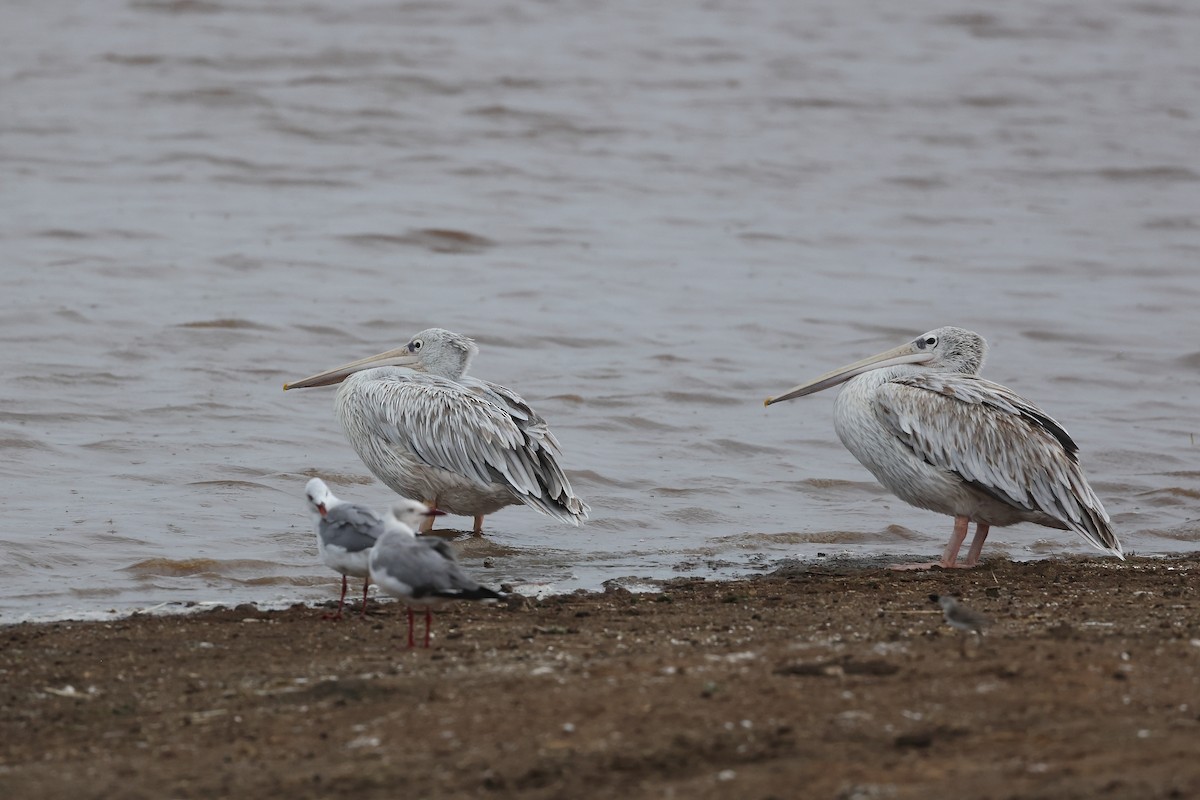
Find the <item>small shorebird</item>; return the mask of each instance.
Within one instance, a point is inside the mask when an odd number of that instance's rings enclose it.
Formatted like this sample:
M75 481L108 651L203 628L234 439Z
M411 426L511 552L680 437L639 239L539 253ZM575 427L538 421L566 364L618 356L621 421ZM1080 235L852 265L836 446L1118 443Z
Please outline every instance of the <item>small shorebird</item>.
M383 523L380 517L368 507L345 502L337 498L320 478L312 478L306 486L306 496L316 523L318 551L323 563L343 575L342 587L337 614L325 614L326 619L342 619L349 576L364 578L362 616L366 617L367 593L369 587L368 562L371 549L383 530Z
M945 622L963 634L960 644L960 651L965 657L966 653L966 638L972 632L979 636L982 643L983 629L991 624L991 620L982 614L961 604L956 598L947 595L929 594L929 600L940 605L943 611Z
M370 555L370 576L381 591L399 599L407 606L408 622L408 646L413 648L414 606L425 610L425 648L429 647L433 607L454 600L475 600L502 599L503 595L478 584L461 569L449 544L440 538L415 536L415 529L423 520L441 512L417 501L402 499L391 508L384 518L384 531L379 537Z
M955 327L941 327L901 346L840 368L765 401L767 405L803 396L846 382L835 403L834 425L841 442L887 489L909 504L955 517L954 532L939 561L900 567L975 567L990 527L1026 522L1077 532L1092 546L1123 559L1122 548L1104 508L1084 476L1077 457L1078 448L1065 429L1043 411L1005 387L977 376L986 354L986 341L976 333ZM977 527L965 564L956 559L972 520Z
M372 473L401 496L418 498L447 513L474 517L474 533L481 534L484 516L507 506L522 503L555 518L577 526L587 518L589 507L575 495L558 461L561 447L545 421L512 389L465 375L478 348L470 338L442 329L430 328L419 333L401 347L284 385L284 390L340 384L335 400L335 412L352 446ZM432 519L427 519L424 531L432 528Z

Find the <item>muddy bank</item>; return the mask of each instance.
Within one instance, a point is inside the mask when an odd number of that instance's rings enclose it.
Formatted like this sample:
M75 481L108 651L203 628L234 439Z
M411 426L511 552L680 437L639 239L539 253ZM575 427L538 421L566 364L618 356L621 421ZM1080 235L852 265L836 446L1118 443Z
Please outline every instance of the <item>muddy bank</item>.
M1200 556L1168 560L1085 559L1016 564L998 561L969 572L892 573L881 569L806 571L729 583L679 582L655 594L579 594L497 607L461 606L437 615L432 649L407 650L404 610L388 604L364 620L323 621L320 608L265 612L247 606L184 617L137 617L116 622L25 624L0 629L0 795L7 797L497 797L1162 798L1200 796L1200 600L1196 584ZM950 592L994 620L982 642L969 640L966 653L927 595Z

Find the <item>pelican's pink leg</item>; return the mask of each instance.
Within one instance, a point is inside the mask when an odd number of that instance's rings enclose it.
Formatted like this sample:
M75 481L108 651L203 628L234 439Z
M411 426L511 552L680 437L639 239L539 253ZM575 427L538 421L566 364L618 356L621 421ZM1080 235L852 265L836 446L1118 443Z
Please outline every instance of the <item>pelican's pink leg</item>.
M481 536L482 534L484 515L476 515L474 518L473 535Z
M990 530L990 525L983 523L976 523L976 532L974 537L964 566L969 567L975 566L978 562L984 542Z
M412 609L408 607L407 611L408 623L408 647L413 649L414 645L413 628L414 630L414 617Z
M890 569L901 570L907 570L930 569L934 567L949 568L965 568L975 565L970 562L960 564L956 562L957 554L968 532L969 520L966 516L957 516L952 536L943 552L942 561L892 565ZM980 547L982 547L982 540L978 540L978 532L977 539Z
M429 533L434 529L435 516L429 516L421 523L420 530L421 533ZM432 509L437 509L437 498L435 497L430 501L426 501L425 505Z
M944 568L953 568L957 566L956 561L958 552L968 533L969 521L967 516L955 516L955 523L952 536L945 549L940 564Z
M339 620L343 617L343 608L348 585L348 580L346 575L343 575L342 587L338 610L337 610L336 614L324 614L322 619Z
M424 646L427 650L430 646L430 632L432 616L431 609L427 606L425 613L426 630L425 634Z

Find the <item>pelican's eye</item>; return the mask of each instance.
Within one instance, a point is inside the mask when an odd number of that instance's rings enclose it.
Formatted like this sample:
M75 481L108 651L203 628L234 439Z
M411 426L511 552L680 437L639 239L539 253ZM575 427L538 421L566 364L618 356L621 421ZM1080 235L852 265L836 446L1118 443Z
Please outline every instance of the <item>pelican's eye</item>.
M924 345L933 346L937 344L937 340L936 337L927 337L923 343Z
M414 353L418 351L422 348L423 342L420 340L413 340L408 346L409 351Z

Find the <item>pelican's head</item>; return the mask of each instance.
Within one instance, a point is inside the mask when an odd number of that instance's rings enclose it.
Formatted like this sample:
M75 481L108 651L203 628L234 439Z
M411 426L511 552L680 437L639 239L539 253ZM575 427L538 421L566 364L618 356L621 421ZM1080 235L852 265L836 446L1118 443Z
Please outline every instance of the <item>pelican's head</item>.
M311 388L339 383L354 373L368 369L387 366L404 367L456 380L465 373L478 349L472 339L441 328L429 328L415 335L408 343L392 350L346 364L311 376L302 380L284 385L284 390L299 388Z
M946 326L925 333L908 343L860 361L839 368L806 383L797 386L779 396L767 398L765 406L818 392L844 382L868 371L900 365L914 365L931 371L976 374L982 366L986 351L986 341L978 334L961 328Z
M324 517L330 508L337 505L338 501L321 478L313 478L306 484L306 495L311 511L319 517Z
M441 328L430 328L417 333L405 347L409 353L419 359L419 364L416 368L428 373L451 379L456 380L466 373L474 356L478 353L478 347L472 339L457 333Z
M399 526L413 534L420 529L421 525L427 518L441 516L444 512L430 507L419 501L403 498L392 505L384 521L389 530L395 529Z
M977 333L953 326L945 326L924 334L921 339L935 354L934 360L926 365L939 371L976 375L981 370L986 356L987 344L984 338Z

